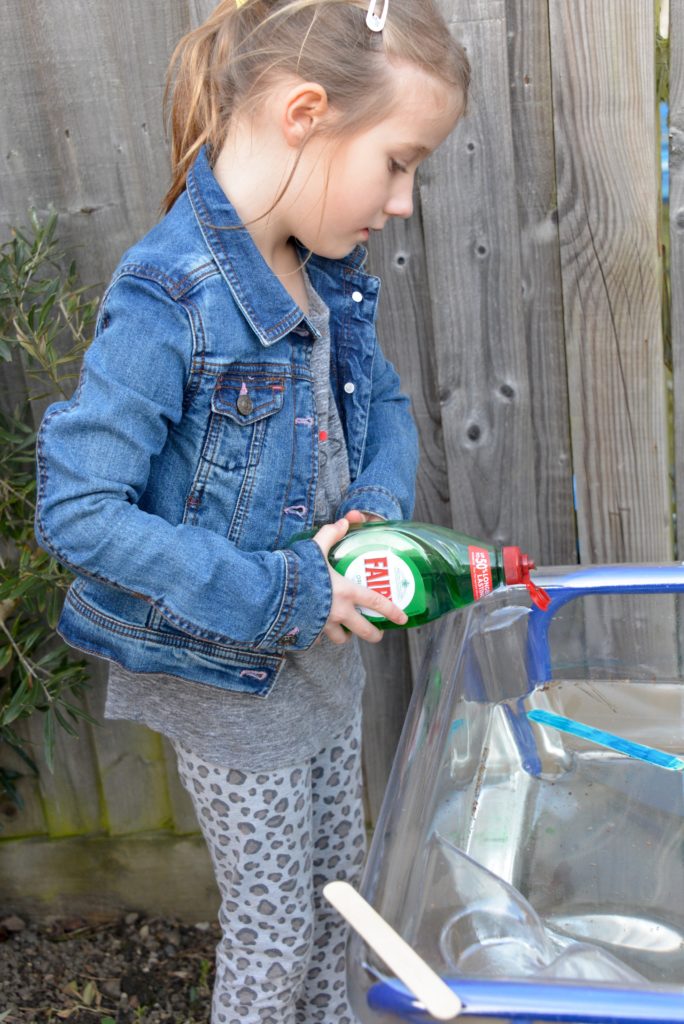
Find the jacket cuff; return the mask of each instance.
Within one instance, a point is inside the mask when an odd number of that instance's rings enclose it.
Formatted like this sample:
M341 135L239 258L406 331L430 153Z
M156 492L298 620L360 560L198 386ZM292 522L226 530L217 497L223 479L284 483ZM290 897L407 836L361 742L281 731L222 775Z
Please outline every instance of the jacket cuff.
M294 542L290 548L278 552L285 558L285 583L282 604L277 618L259 644L259 648L282 649L297 651L305 650L312 646L321 633L328 619L332 601L332 588L328 563L317 544L311 540Z
M403 520L403 516L401 504L394 494L384 488L377 486L361 486L356 488L352 486L348 490L335 515L336 519L344 516L348 511L357 510L376 514L386 520Z

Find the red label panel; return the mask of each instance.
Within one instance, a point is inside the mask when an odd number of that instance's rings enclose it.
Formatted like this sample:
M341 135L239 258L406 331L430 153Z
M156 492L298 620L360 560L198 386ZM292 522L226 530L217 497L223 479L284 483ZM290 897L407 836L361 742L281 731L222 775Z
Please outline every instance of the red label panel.
M484 597L492 591L493 587L490 558L490 554L486 549L471 545L468 548L469 555L471 579L474 599L477 600Z

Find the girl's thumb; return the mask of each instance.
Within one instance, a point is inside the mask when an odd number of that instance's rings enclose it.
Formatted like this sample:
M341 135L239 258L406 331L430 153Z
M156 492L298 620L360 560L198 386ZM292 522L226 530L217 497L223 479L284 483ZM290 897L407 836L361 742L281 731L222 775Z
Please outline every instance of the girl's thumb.
M320 529L313 538L316 542L325 556L327 557L330 548L344 537L350 527L347 518L343 518L332 524L327 524Z

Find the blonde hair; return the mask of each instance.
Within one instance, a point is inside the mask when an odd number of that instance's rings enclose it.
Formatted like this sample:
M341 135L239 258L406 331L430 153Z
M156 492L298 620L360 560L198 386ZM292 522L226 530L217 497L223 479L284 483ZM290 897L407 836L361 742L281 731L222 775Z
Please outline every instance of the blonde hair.
M186 177L202 145L207 145L211 160L217 157L225 138L231 117L248 103L252 109L267 95L277 74L294 74L308 81L315 81L326 90L330 104L336 111L335 133L341 135L353 126L356 131L382 119L392 101L392 84L388 71L388 61L407 61L461 91L465 108L471 70L464 50L450 34L434 0L390 0L387 21L382 32L372 32L365 23L369 0L244 0L238 8L235 0L221 0L208 20L182 38L171 57L164 100L170 126L172 181L161 207L165 213L185 188Z

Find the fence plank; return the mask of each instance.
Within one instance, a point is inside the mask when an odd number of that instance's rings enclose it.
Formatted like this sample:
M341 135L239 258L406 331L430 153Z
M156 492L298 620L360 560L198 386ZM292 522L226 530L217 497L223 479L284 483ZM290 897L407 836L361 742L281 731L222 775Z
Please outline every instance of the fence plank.
M412 691L412 677L408 653L407 636L403 633L394 633L384 637L379 646L364 645L363 659L367 672L367 683L364 695L364 725L363 760L365 797L367 814L371 824L376 822Z
M82 721L74 725L77 735L71 736L58 727L55 732L54 772L50 772L43 756L43 735L44 715L34 714L24 724L23 733L28 739L30 751L39 768L39 787L50 837L58 837L99 832L102 827L102 810L92 738L92 726Z
M103 826L110 835L120 835L168 828L171 822L172 814L166 778L166 765L160 736L141 725L125 721L104 721L103 716L107 668L101 664L94 673L95 681L88 698L89 710L100 724L94 731L93 743L97 773L103 801Z
M670 0L670 67L669 90L669 122L670 144L669 161L670 191L669 196L671 316L673 373L675 457L675 484L678 501L677 530L678 552L680 559L684 550L684 515L679 510L679 500L684 494L684 402L675 400L684 394L684 0Z
M168 739L162 737L165 764L167 789L174 829L177 835L191 834L198 832L199 828L191 799L180 780L176 766L176 757L172 745Z
M669 559L672 552L657 236L657 176L654 77L654 8L651 0L623 4L620 0L578 0L571 4L550 4L550 13L562 271L574 465L577 484L580 553L583 562Z
M208 852L201 835L179 837L161 831L151 834L121 837L91 836L44 840L39 839L13 840L0 843L0 872L3 915L12 912L38 919L54 914L72 916L76 914L104 918L114 918L129 909L155 916L173 915L190 922L215 919L219 899Z
M421 192L432 306L435 348L453 518L463 532L499 543L519 542L532 553L539 549L540 537L534 482L537 457L532 426L522 299L522 282L510 112L505 3L480 0L451 0L440 5L468 50L474 70L469 116L436 155L430 175L423 175Z
M0 799L0 836L2 840L20 837L45 835L48 831L38 779L17 754L2 746L2 768L16 771L22 775L15 784L24 807L18 808L13 801L3 795Z
M0 169L0 221L4 224L23 223L28 204L43 212L52 203L60 213L60 238L67 249L75 254L83 284L104 286L122 251L155 222L158 204L169 177L161 111L164 69L175 41L189 25L184 3L141 5L130 0L121 0L115 5L74 0L37 0L29 6L21 0L8 0L0 41L0 61L5 73L4 102L0 116L0 131L5 147Z
M384 351L399 371L403 389L411 398L413 415L419 431L420 457L416 489L415 519L451 526L452 522L445 452L432 343L433 334L429 288L420 201L420 190L417 186L414 196L414 215L408 220L390 222L380 236L371 238L369 257L370 269L382 278L378 319L378 336ZM376 820L412 690L416 669L422 659L424 644L422 631L412 631L408 638L395 635L384 639L379 649L363 646L363 657L368 675L364 704L365 735L364 754L367 805L371 822Z
M511 90L511 117L522 270L522 302L528 358L531 412L535 446L535 489L539 520L540 541L534 553L539 564L567 565L577 561L576 527L573 503L569 413L563 322L551 81L548 7L537 0L507 0L506 10Z
M369 263L371 271L379 275L382 281L378 314L378 337L385 353L398 369L404 391L410 395L413 415L418 427L420 442L420 460L417 480L415 517L450 527L452 519L441 416L432 343L433 329L419 186L414 193L414 214L409 220L390 221L380 235L371 237L369 248ZM425 171L419 167L418 182ZM426 168L429 175L431 160Z

